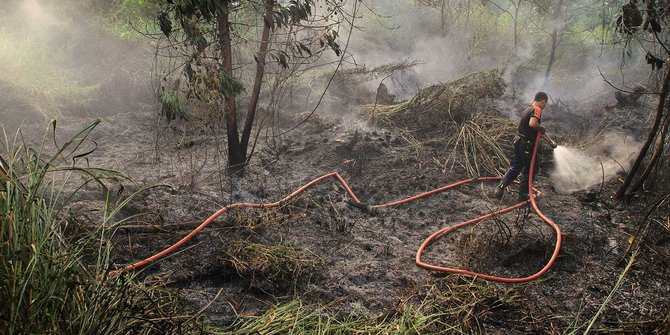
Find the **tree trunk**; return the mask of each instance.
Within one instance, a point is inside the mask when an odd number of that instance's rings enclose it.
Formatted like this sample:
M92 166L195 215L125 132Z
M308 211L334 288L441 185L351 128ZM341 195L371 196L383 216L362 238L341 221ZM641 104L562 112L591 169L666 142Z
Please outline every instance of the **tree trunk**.
M265 0L264 26L258 54L256 56L257 65L253 88L247 113L241 141L241 150L246 157L250 137L257 109L258 102L264 75L264 71L266 56L268 52L270 35L270 31L273 24L273 18L272 13L275 4L275 0Z
M664 75L661 92L659 98L656 115L654 123L647 136L647 139L641 149L631 169L628 173L624 182L618 190L615 196L616 199L620 199L625 196L626 192L646 155L648 150L655 138L663 118L663 114L668 94L670 90L670 66L666 65L666 69Z
M514 37L514 59L515 65L514 63L515 66L518 58L518 9L515 13L515 17L513 21Z
M521 0L519 0L515 5L515 10L513 19L514 41L514 59L515 65L514 63L515 67L518 60L518 45L519 29L518 25L520 6L521 8Z
M448 0L442 0L441 7L441 36L444 37L446 36L445 26L446 26L445 10L446 2Z
M552 40L550 53L548 62L542 86L542 90L545 90L548 83L548 79L550 75L551 70L553 66L555 56L557 35L559 33L555 29L552 33L551 38Z
M631 192L637 192L642 186L653 170L660 157L663 152L665 144L665 140L668 130L670 126L670 115L666 112L665 121L663 122L663 126L660 132L660 134L656 139L655 149L649 162L639 179L631 188Z
M239 174L243 173L245 158L240 144L236 112L236 107L235 96L224 96L224 104L225 108L224 112L226 123L228 146L228 170L229 174ZM219 34L219 42L221 47L222 71L227 71L232 78L233 74L232 49L230 32L229 11L228 5L224 5L219 13L217 20L217 26Z
M542 86L542 90L545 90L548 82L548 79L554 63L556 50L558 46L558 39L560 31L560 27L558 25L562 20L562 12L563 0L559 0L556 9L554 24L556 25L553 29L551 36L551 48L548 62L547 67L544 78L544 81Z

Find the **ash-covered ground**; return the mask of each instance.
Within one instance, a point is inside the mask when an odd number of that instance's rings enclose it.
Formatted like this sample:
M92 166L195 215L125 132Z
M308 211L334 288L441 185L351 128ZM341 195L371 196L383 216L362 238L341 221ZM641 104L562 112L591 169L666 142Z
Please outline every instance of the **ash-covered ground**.
M542 163L535 184L543 193L538 206L563 230L563 244L557 261L541 279L525 284L493 283L471 277L430 272L415 265L416 248L434 231L516 203L514 188L500 201L490 198L494 182L477 182L407 204L381 209L353 207L345 189L331 178L274 209L236 209L222 215L177 252L141 270L141 277L156 276L164 279L198 310L210 302L221 289L222 295L207 309L207 317L216 325L230 324L237 316L266 312L272 305L298 297L306 303L323 305L329 310L357 315L376 315L399 310L403 305L435 302L435 306L454 309L453 320L472 333L502 334L517 333L562 333L581 326L595 314L624 270L629 239L646 213L651 198L639 197L621 202L610 199L619 184L617 177L589 190L565 195L554 191L548 177L552 162L550 148L541 146ZM402 128L372 121L354 110L345 117L314 115L294 131L280 135L305 118L305 114L278 119L274 130L260 137L245 178L230 178L226 173L224 130L214 127L191 129L187 123L166 124L150 105L143 109L104 118L79 150L85 151L97 143L97 149L86 157L86 165L116 169L128 174L139 186L148 187L122 210L117 219L133 217L116 231L112 251L114 264L120 267L150 256L176 242L222 206L238 202L272 203L320 175L339 171L362 202L371 205L398 200L470 177L461 164L465 159L451 144L458 128L442 120L421 130L420 113L407 117L417 119L418 130L412 131L426 146L410 141ZM556 240L553 232L528 206L506 215L455 231L430 246L424 258L432 264L462 268L505 277L523 277L534 274L549 260ZM657 228L657 233L649 240L595 327L601 332L642 333L667 326L670 301L668 265L669 231ZM105 198L93 184L77 194L67 214L75 230L98 225ZM580 114L567 114L547 117L547 131L563 143L577 143L597 127L577 130L572 124L586 127ZM646 121L625 116L635 110L609 109L600 117L612 120L609 128L627 129L641 137ZM88 119L64 118L56 131L61 142L92 121ZM114 187L112 202L120 202L138 188L122 181ZM488 100L483 117L505 115L502 101ZM31 126L24 130L24 137L41 138L41 128ZM501 139L504 149L511 153L511 133Z

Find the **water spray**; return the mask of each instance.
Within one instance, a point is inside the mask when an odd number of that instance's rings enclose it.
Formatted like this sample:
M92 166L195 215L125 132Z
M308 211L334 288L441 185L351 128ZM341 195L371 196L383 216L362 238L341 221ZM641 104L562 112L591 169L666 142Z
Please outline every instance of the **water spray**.
M561 145L554 148L553 153L554 166L550 174L550 178L555 190L561 193L571 193L588 189L601 184L617 175L626 171L636 156L641 144L627 136L617 133L608 133L597 141L592 142L591 146L586 150L576 147Z

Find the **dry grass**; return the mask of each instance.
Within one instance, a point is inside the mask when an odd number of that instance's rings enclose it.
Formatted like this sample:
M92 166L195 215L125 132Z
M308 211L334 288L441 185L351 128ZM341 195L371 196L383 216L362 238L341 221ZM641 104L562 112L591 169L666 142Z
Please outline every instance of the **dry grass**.
M497 176L509 166L508 152L507 148L511 147L511 141L505 139L515 132L515 127L510 121L501 117L486 117L481 115L476 118L477 121L469 121L459 126L460 130L455 138L450 139L446 146L451 148L450 153L443 162L437 160L445 171L450 171L458 164L468 175L473 177L486 175Z
M464 332L485 333L484 323L491 321L517 323L517 325L535 323L533 316L525 311L527 300L518 288L498 285L494 283L453 275L437 281L425 291L425 296L431 300L431 305L445 313L445 322L458 324Z
M328 305L320 307L305 305L298 299L274 306L262 315L251 317L243 317L225 330L211 330L213 334L225 335L230 334L362 334L386 335L397 334L457 334L486 333L486 322L494 324L503 322L518 323L511 328L532 330L535 323L539 324L544 320L535 319L532 314L524 311L527 302L521 292L512 287L499 287L490 283L475 281L464 281L460 276L452 276L435 281L436 283L422 288L408 299L415 302L404 301L384 313L369 316L343 313L331 310ZM500 319L499 314L505 315L507 319Z
M420 307L405 306L398 315L380 315L371 317L346 315L324 309L303 305L300 300L296 300L275 306L262 315L256 317L242 318L230 327L222 331L212 331L213 334L222 335L229 335L261 334L268 335L275 334L290 335L307 334L340 335L351 334L390 335L411 334L422 335L456 333L461 333L457 327L448 325L441 320L443 312L427 313Z
M504 94L506 86L497 70L485 72L478 72L448 83L434 85L421 90L413 99L394 105L367 105L362 107L360 113L375 124L379 124L390 129L401 137L417 154L431 152L430 147L447 146L449 153L446 157L434 157L434 161L445 171L452 171L456 166L470 176L497 175L503 171L509 163L507 156L512 137L515 132L514 125L507 117L494 111L486 113L480 112L487 98L498 98Z
M250 212L239 212L232 216L231 221L232 227L244 229L248 231L256 231L260 229L276 227L285 223L291 219L290 206L282 206L278 208L265 209L261 211L256 215L248 215Z
M376 122L405 129L411 132L422 132L435 130L436 127L443 128L449 123L454 122L458 124L471 120L482 107L482 102L488 98L500 98L505 92L507 86L497 70L485 72L478 72L445 84L437 84L423 89L411 100L390 106L368 105L362 107L360 113Z
M312 273L322 261L315 256L304 253L290 246L282 245L267 245L238 240L229 243L220 260L229 265L243 278L248 279L252 287L258 287L270 285L274 287L284 288L294 286L301 278Z

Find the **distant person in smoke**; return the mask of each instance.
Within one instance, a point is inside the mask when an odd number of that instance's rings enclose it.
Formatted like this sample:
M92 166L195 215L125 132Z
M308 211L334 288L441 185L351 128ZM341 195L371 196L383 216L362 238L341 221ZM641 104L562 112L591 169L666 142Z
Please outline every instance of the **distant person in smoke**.
M545 135L545 127L541 125L541 120L542 110L547 106L548 97L545 92L537 92L533 102L523 111L518 128L518 134L515 138L514 145L514 152L512 157L510 166L494 193L494 198L501 199L507 186L521 174L521 182L519 188L519 200L524 201L529 199L528 189L529 183L529 173L532 156L532 152L538 132Z

